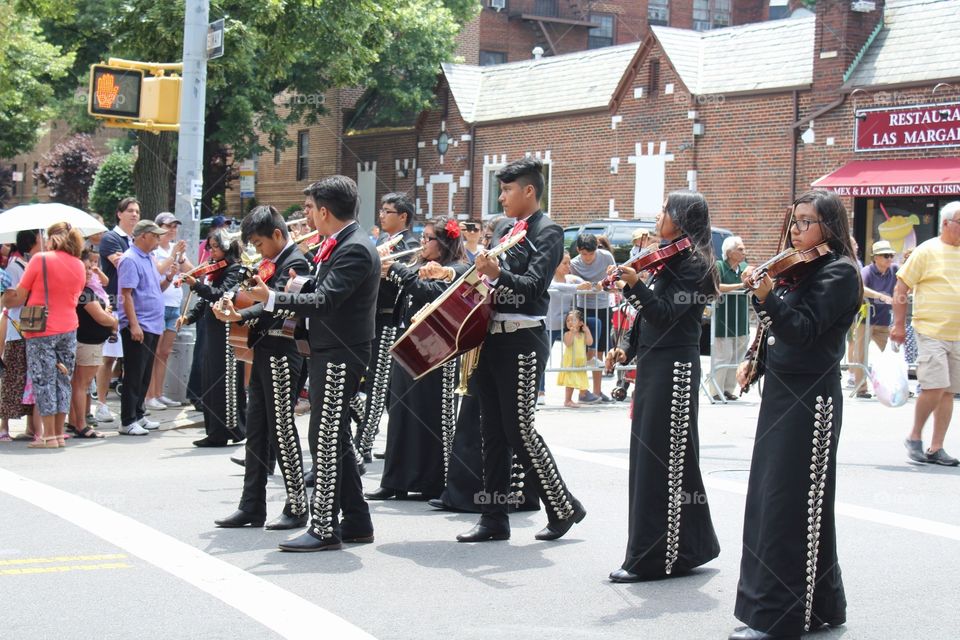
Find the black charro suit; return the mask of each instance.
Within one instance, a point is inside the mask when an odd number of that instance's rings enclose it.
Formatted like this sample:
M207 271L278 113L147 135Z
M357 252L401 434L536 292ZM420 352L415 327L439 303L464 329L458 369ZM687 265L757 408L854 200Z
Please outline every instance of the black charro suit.
M315 292L307 294L275 293L274 305L275 315L296 315L308 318L308 334L310 346L310 391L311 411L309 435L314 452L317 475L312 502L312 517L307 533L325 544L335 544L350 534L371 533L373 529L368 507L365 503L349 427L349 400L356 394L370 354L370 345L375 333L375 306L380 278L380 261L374 246L353 221L336 235L337 242L331 254L317 269ZM342 530L339 519L341 505L344 516Z
M401 288L389 279L380 279L376 305L375 328L376 332L363 386L366 397L362 423L358 431L356 439L357 450L361 457L369 456L388 398L391 363L389 349L396 340L398 323L396 309ZM397 253L415 248L421 244L410 228L399 233L401 240L390 252Z
M287 495L284 514L296 518L307 517L307 507L299 437L294 422L294 409L299 389L296 385L305 362L292 339L280 335L285 319L265 310L259 303L239 311L243 323L249 327L248 346L253 347L254 355L248 393L244 486L239 509L259 518L266 516L266 487L272 449L277 455ZM288 282L291 269L299 275L309 275L310 266L296 245L288 244L275 259L276 269L266 284L273 289L283 290Z
M526 238L501 257L501 272L493 292L494 320L481 349L475 376L480 405L484 460L484 483L488 498L482 508L481 524L500 531L508 526L506 495L510 494L511 453L516 455L528 479L533 481L546 507L550 524L565 521L573 517L581 518L582 508L564 484L551 453L534 427L535 406L539 379L543 374L549 354L549 346L543 324L518 329L509 322L496 322L497 314L515 314L527 317L527 324L532 324L532 319L546 316L549 304L548 288L564 251L562 228L538 210L527 218Z

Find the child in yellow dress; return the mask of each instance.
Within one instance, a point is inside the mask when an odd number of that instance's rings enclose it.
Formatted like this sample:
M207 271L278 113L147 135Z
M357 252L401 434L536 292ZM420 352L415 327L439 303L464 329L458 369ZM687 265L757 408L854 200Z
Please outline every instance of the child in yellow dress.
M583 318L581 310L573 309L566 315L565 322L567 329L563 337L564 348L562 362L562 368L585 367L587 358L587 348L593 344L593 337ZM587 390L589 386L585 369L584 371L561 371L558 376L558 384L565 387L565 399L564 406L572 408L579 408L579 404L573 401L573 390Z

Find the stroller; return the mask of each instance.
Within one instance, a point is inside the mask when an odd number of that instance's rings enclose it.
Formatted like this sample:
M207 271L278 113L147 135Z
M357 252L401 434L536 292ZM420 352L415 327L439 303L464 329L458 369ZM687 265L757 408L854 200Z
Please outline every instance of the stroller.
M626 302L621 302L615 309L611 319L612 329L612 337L614 341L614 348L619 345L624 335L628 334L637 316L636 310ZM630 385L636 382L636 369L631 370L617 370L617 384L611 392L611 397L619 402L628 399ZM637 362L635 358L628 364Z

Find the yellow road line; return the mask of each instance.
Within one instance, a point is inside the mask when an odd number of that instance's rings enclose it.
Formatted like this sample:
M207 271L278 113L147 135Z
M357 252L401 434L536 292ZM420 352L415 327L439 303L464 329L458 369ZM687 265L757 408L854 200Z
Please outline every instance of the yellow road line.
M42 558L17 558L4 560L0 560L0 567L30 564L58 563L65 562L82 562L125 559L127 554L100 554L98 555L57 556Z
M133 565L126 563L101 563L97 564L77 565L66 565L42 567L26 567L20 568L0 569L0 576L9 575L23 575L53 573L59 573L73 571L79 571L104 570L133 568Z

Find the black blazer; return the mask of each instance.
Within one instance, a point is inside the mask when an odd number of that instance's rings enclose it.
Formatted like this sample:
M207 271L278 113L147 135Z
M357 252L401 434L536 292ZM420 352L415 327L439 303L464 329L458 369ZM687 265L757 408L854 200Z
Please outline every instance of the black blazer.
M377 314L384 314L392 316L398 301L398 297L400 292L397 284L387 279L382 279L379 286L379 290L377 298ZM402 237L401 241L391 250L391 253L396 253L419 247L420 243L411 229L406 229L400 233Z
M549 304L548 289L563 255L563 232L561 227L538 210L527 219L526 235L524 240L501 256L501 272L492 300L495 312L522 314L532 316L547 316Z
M328 259L319 265L316 273L314 293L293 294L280 291L276 292L274 314L282 316L296 315L310 318L309 341L312 351L326 350L360 345L372 341L375 334L375 308L380 279L380 258L365 232L355 222L340 232L337 243Z
M283 328L284 318L278 317L273 313L265 311L262 303L257 303L239 311L241 318L241 322L249 327L248 346L270 348L275 350L288 351L295 349L295 345L293 341L287 338L267 335L270 330L278 330ZM276 259L276 269L272 277L266 283L270 288L280 291L284 289L289 279L289 270L293 270L299 275L310 275L310 265L296 245L291 245L283 250Z

